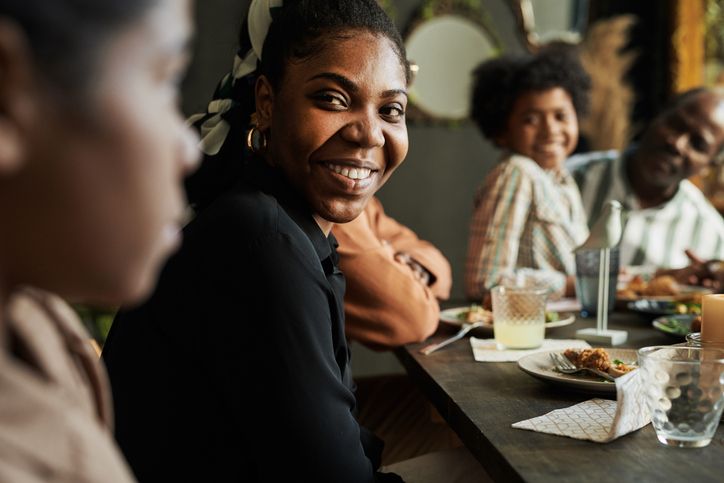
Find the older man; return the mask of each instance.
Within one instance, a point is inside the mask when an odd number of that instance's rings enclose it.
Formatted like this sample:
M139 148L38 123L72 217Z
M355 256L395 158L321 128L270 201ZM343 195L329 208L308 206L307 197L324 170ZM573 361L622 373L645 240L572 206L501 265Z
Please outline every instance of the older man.
M686 266L689 261L684 250L689 250L706 259L724 259L724 220L699 189L686 179L702 172L718 163L724 144L724 89L697 88L679 95L647 128L640 142L621 154L615 151L589 154L572 158L567 163L582 193L582 198L590 224L597 219L606 201L614 199L620 201L626 210L626 223L621 244L621 265L647 265L676 268Z

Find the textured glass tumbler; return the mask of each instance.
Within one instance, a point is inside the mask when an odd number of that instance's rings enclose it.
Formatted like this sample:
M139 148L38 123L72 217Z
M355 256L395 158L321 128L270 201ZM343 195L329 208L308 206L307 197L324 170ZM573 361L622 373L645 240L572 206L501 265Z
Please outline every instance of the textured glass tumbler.
M492 289L492 302L494 326L494 336L498 349L526 349L540 347L544 341L545 323L545 308L548 291L544 289L528 288L520 288L499 286Z
M582 250L575 253L576 273L576 293L582 307L585 316L597 313L599 276L600 264L600 250ZM619 268L619 248L612 248L610 252L608 308L609 312L613 311L616 297L616 292Z
M642 348L638 352L642 381L645 388L647 404L651 412L653 426L659 441L665 445L677 447L704 447L710 443L717 429L724 405L724 350L711 348L676 346L655 346Z

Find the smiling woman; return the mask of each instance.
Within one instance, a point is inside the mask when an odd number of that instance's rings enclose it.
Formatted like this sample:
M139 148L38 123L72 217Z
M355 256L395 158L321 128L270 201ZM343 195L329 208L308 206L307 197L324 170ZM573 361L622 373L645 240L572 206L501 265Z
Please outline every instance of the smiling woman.
M222 81L207 113L193 118L201 130L206 158L199 172L189 180L189 194L197 209L196 218L186 227L184 246L165 268L157 292L143 306L121 312L114 322L103 353L114 388L119 442L138 478L149 481L400 481L396 475L378 472L382 443L358 425L354 417L355 399L343 320L344 279L337 266L336 242L329 233L333 224L355 218L403 160L408 150L404 116L407 100L408 66L399 34L374 0L252 1L234 69Z
M256 87L258 127L261 131L271 131L267 159L282 171L299 193L303 193L311 206L314 218L327 235L333 223L345 223L357 217L375 192L383 185L406 156L408 144L404 113L407 101L405 68L389 39L370 32L350 30L328 41L326 48L305 62L289 64L276 93L266 77L261 77Z

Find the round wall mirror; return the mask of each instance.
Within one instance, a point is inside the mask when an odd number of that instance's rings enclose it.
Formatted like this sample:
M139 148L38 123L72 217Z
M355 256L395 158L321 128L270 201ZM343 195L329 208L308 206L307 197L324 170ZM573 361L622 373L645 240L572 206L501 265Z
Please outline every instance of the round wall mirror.
M457 15L443 15L424 22L410 34L406 42L408 58L418 67L410 92L411 100L423 111L432 117L454 120L464 119L468 116L469 108L472 70L483 61L497 54L498 50L483 29L472 21Z
M588 23L589 0L512 0L510 4L514 11L526 47L531 51L536 51L540 45L553 41L562 41L570 43L579 43Z
M408 120L459 121L468 117L473 70L484 60L500 55L501 43L488 25L486 15L479 2L462 2L430 0L423 7L420 14L408 30L405 42L408 57L414 68L414 78L409 90L412 109L408 111Z

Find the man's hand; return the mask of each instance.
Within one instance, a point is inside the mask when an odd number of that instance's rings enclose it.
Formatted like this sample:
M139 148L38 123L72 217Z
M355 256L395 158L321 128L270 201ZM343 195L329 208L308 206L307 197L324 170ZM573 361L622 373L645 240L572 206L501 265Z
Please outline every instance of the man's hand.
M395 254L395 260L401 263L407 264L412 270L417 280L424 284L424 285L428 286L432 278L430 273L421 265L412 258L409 254L403 252L399 252Z
M678 282L689 285L705 286L719 292L724 286L724 263L719 260L713 260L705 261L699 257L690 250L686 250L685 252L690 261L690 265L686 267L679 269L658 270L655 275L669 275L674 277Z

